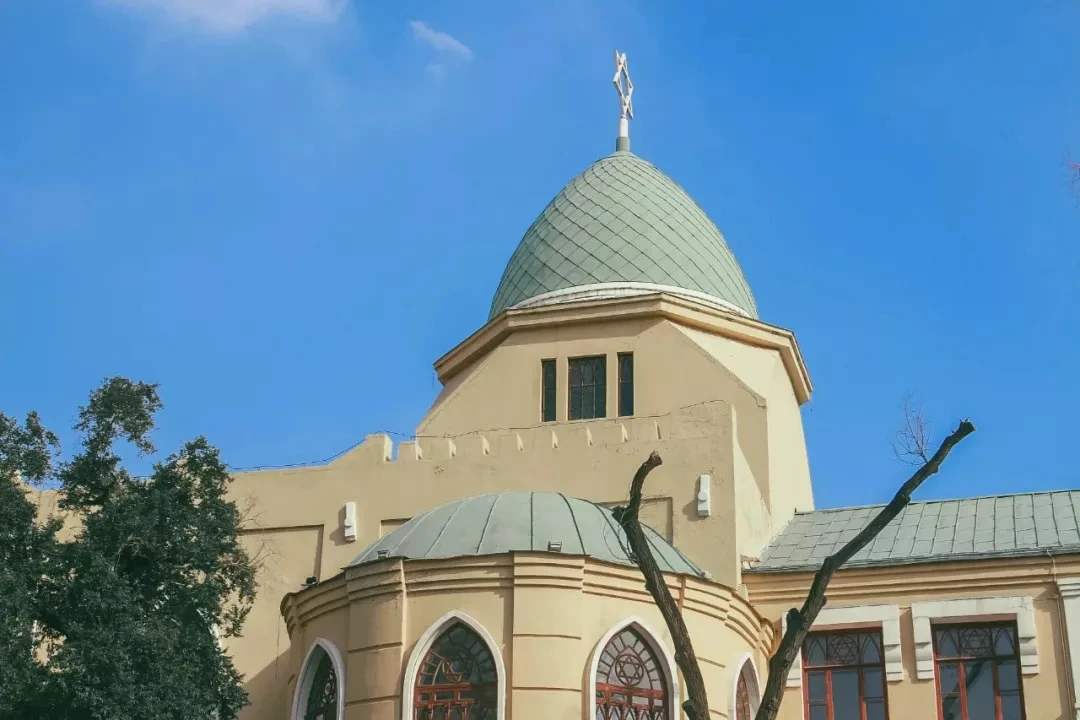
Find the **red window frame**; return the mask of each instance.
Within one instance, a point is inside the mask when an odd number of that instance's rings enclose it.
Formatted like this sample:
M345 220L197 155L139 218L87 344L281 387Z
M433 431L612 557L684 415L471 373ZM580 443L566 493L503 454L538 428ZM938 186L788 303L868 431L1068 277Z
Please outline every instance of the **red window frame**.
M988 662L993 670L994 720L1017 720L1012 717L1005 718L1002 699L1005 695L1018 697L1020 715L1018 720L1025 720L1026 716L1016 622L975 622L934 624L932 630L935 670L935 689L938 720L944 720L944 697L942 689L942 666L956 666L957 680L956 692L949 692L947 697L955 697L960 700L961 712L960 720L984 720L970 715L966 677L968 664L972 662ZM991 653L983 654L961 652L962 648L958 648L955 654L945 656L940 647L940 633L951 631L961 631L967 629L1009 630L1011 634L1011 653L999 652L992 633ZM1014 665L1016 690L1001 691L1002 666L1010 663Z
M803 690L804 717L808 720L815 718L814 710L820 708L825 709L825 720L836 720L833 694L833 673L838 670L857 671L859 715L860 720L868 720L867 702L880 699L885 720L889 718L887 685L885 672L882 634L880 628L855 628L812 632L808 634L802 648ZM812 662L806 651L811 640L824 640L827 648L829 637L852 637L856 644L858 658L853 662L843 662L827 658L821 662ZM823 674L825 686L824 700L812 700L810 688L811 675ZM881 680L880 695L868 695L865 672L869 670L877 671ZM867 641L873 641L876 645L877 661L865 661L861 658L863 645Z

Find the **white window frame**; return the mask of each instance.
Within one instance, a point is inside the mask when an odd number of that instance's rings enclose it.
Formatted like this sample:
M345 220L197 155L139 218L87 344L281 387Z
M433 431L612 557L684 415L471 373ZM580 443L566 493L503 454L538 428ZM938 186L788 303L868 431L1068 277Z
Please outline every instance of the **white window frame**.
M827 607L820 611L811 629L811 632L847 629L868 628L880 628L882 635L882 650L886 682L896 682L904 679L899 621L899 605L862 605L845 607ZM786 679L786 687L802 687L802 649L800 647ZM782 624L785 631L787 622L785 613Z
M760 681L760 677L753 659L753 655L750 651L742 655L734 665L735 671L733 679L729 716L732 720L736 719L738 684L743 668L748 665L751 669L754 680L754 689L757 697L754 706L755 711L759 708L763 690Z
M911 609L914 632L917 677L921 680L929 680L935 678L935 664L932 625L939 624L974 622L1015 621L1017 626L1018 652L1022 675L1033 675L1039 673L1039 660L1032 597L1028 596L990 597L912 603Z
M670 691L667 716L671 718L681 717L680 688L678 682L678 674L673 655L660 640L658 635L639 617L629 617L610 628L599 640L594 647L590 661L590 668L587 677L586 695L589 699L588 719L597 717L596 696L596 686L599 661L604 648L616 634L628 628L632 628L641 634L655 654L662 659L661 668Z
M421 664L429 649L445 630L459 622L469 627L484 641L493 656L497 678L496 720L504 720L506 700L506 671L502 656L501 647L483 625L469 615L459 611L451 611L438 619L420 636L414 645L404 675L401 709L401 720L412 720L416 677L420 669Z
M345 696L345 664L341 654L332 642L322 637L317 637L310 646L301 665L301 671L294 691L291 717L295 720L302 720L308 697L314 677L316 666L313 661L318 649L329 656L335 673L337 690L336 716L337 720L343 720L344 716Z

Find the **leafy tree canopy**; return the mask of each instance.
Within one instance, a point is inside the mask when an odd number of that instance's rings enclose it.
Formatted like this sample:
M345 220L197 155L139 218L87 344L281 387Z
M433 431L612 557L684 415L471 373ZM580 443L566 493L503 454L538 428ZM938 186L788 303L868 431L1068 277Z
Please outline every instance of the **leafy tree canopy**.
M92 393L75 426L82 438L78 452L68 461L57 465L57 441L32 412L21 425L0 412L0 678L0 717L136 720L155 718L234 718L247 701L241 679L218 640L238 634L255 596L254 565L238 541L241 516L226 494L230 478L217 450L202 437L191 441L157 465L149 478L136 478L125 470L116 447L123 440L145 455L155 451L149 438L160 403L156 386L113 377ZM77 529L61 542L59 521L39 522L23 481L39 482L51 479L59 483L60 507L72 514Z

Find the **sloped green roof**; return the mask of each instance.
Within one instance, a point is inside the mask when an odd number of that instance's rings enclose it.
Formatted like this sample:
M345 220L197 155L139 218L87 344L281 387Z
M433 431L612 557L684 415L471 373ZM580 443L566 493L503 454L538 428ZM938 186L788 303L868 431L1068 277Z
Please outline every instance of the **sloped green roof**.
M552 543L559 543L561 554L583 555L614 563L632 565L625 536L610 509L559 493L508 491L452 501L415 517L362 552L350 566L390 558L427 559L490 555L511 552L550 552ZM704 573L654 530L645 526L645 533L658 564L663 571L699 575Z
M854 556L847 566L870 566L1049 554L1080 553L1080 490L1013 494L952 500L911 502L869 545ZM883 506L868 506L799 512L762 552L761 561L751 572L804 571L813 569L857 534Z
M752 293L737 262L715 224L677 183L646 161L629 152L620 151L596 161L561 190L528 229L506 267L491 305L490 318L507 308L545 293L606 283L639 283L684 289L709 296L754 318L757 313Z

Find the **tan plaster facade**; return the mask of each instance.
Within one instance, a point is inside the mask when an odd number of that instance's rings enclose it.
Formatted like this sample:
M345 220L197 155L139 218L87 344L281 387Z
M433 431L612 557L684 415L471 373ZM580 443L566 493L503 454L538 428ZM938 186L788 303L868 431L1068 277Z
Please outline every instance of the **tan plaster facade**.
M1069 644L1063 614L1063 597L1058 585L1064 579L1080 576L1080 558L1041 558L1037 557L969 562L916 564L890 567L841 570L830 583L828 608L849 608L870 605L893 605L898 606L902 678L887 682L888 705L894 717L933 718L938 716L935 678L919 678L917 628L912 609L920 604L949 604L967 599L1030 598L1034 623L1035 672L1029 667L1021 671L1026 720L1059 720L1076 718L1069 667ZM800 604L813 577L808 573L745 574L754 608L769 618L780 618L787 608ZM931 622L1014 620L1021 626L1025 620L1010 612L996 612L992 602L983 602L991 612L931 618ZM803 688L789 682L779 720L803 720ZM814 630L832 627L881 627L877 622L858 622L833 625L817 623Z
M411 687L410 660L427 649L423 640L449 619L462 619L487 636L505 673L505 716L523 720L592 716L593 657L611 632L633 624L647 634L665 655L675 690L682 685L670 660L674 653L668 633L636 570L576 557L547 554L514 553L440 561L388 560L350 569L313 589L287 597L282 608L294 641L287 692L292 692L310 645L320 638L336 645L345 661L345 718L399 720L402 716L403 688ZM760 668L772 643L773 629L742 597L716 582L681 576L668 576L669 588L683 606L687 625L702 644L700 656L706 683L717 690L712 695L714 717L730 717L729 694L740 660L749 653Z

